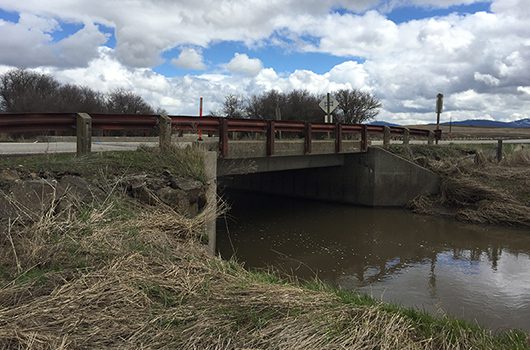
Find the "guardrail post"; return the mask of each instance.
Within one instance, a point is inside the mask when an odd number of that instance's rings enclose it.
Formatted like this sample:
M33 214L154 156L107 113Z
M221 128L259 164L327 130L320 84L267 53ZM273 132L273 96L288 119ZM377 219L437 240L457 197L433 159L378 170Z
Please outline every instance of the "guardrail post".
M368 130L367 125L362 125L361 134L361 141L360 148L361 146L361 151L366 152L368 149Z
M172 133L171 118L164 114L159 115L159 147L162 152L168 152L171 147L171 135Z
M342 125L341 123L337 123L336 125L335 123L335 151L336 153L340 153L342 150Z
M428 145L433 145L434 143L435 134L434 133L432 130L429 130L428 139Z
M81 156L89 154L91 151L92 124L92 119L89 114L85 113L77 113L76 118L76 125L77 147L77 156Z
M267 156L270 156L274 154L275 131L275 125L273 120L269 120L267 123L267 129L266 148Z
M501 139L498 140L497 149L497 160L498 162L502 161L503 157L503 140Z
M409 145L410 139L410 130L408 128L404 128L403 133L403 145Z
M220 118L219 123L220 121L219 128L219 150L221 157L226 157L228 153L228 120L225 118Z
M304 150L306 154L310 154L312 150L311 144L312 142L312 128L311 123L307 122L305 124L304 133L304 137L305 141L304 146L305 144Z
M384 148L388 148L390 146L391 132L390 127L388 126L384 126L383 133L383 144Z

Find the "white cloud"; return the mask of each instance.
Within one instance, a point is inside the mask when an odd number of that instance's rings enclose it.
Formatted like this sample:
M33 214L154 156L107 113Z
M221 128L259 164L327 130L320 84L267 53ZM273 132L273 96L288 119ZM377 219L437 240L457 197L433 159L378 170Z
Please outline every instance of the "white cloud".
M407 5L441 7L479 2L472 0L254 0L251 7L248 1L215 2L211 0L159 0L131 1L123 12L123 2L116 0L73 1L59 0L53 2L0 0L0 8L23 12L19 23L0 22L0 64L15 66L54 66L48 69L64 80L86 82L94 87L106 89L118 85L135 89L151 102L176 113L194 113L197 96L204 95L214 106L227 93L254 93L269 89L285 91L295 88L306 88L317 93L344 87L371 91L382 99L384 105L383 116L398 122L431 120L435 95L440 91L446 95L446 116L457 118L490 116L497 119L529 116L530 34L528 0L494 0L491 5L492 13L481 12L468 15L452 14L397 24L385 17L383 9ZM220 70L170 79L155 73L149 68L162 62L161 52L177 46L186 47L173 62L189 69L200 69L205 66L200 52L211 43L224 40L233 40L256 46L281 43L293 51L309 51L343 57L343 62L321 74L308 70L279 73L272 68L264 68L257 51L255 58L240 52ZM85 23L84 28L67 39L55 43L51 35L63 21ZM93 23L102 23L115 29L117 45L115 50L97 49L105 38ZM329 10L343 6L353 12ZM83 67L87 68L69 69L65 67Z
M226 67L230 72L250 76L255 76L260 72L263 67L262 62L258 59L254 58L250 58L245 54L235 53L234 57L226 65Z
M54 41L50 33L60 28L58 22L52 19L48 19L29 14L21 13L18 23L4 21L0 26L0 60L2 64L20 67L55 66L63 67L84 66L92 59L97 56L98 47L107 41L107 37L92 23L88 23L79 31L57 42Z
M478 72L475 72L474 75L474 79L477 81L482 82L489 86L498 86L500 82L501 81L497 78L489 74L482 74Z
M197 70L202 70L206 69L206 65L203 61L203 58L201 54L198 50L191 48L184 48L181 52L177 58L172 60L172 63L178 67L183 68Z

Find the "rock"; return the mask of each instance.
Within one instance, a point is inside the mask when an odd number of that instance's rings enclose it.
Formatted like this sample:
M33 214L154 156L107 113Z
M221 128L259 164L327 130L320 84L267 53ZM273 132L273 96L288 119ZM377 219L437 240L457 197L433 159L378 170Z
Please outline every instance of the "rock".
M13 219L19 217L23 219L32 218L36 218L48 211L57 204L61 194L56 189L58 183L54 180L49 180L41 179L37 180L20 181L15 183L11 186L10 191L0 197L0 217L4 219L10 218ZM10 199L6 198L7 195Z
M204 185L199 181L194 180L179 178L170 178L170 186L175 189L179 189L186 192L188 196L190 203L198 203L201 197L205 196L205 192Z
M188 195L185 191L178 189L174 189L170 187L165 187L157 191L158 198L164 203L180 213L184 215L191 216L197 215L198 211L198 203L191 203Z
M81 202L86 203L91 202L97 198L102 198L106 195L103 191L96 187L89 184L86 180L81 177L72 175L63 175L58 183L57 191L61 198L57 210L62 211L72 204Z
M0 173L0 182L14 182L20 179L20 177L17 171L16 170L8 169L3 169Z

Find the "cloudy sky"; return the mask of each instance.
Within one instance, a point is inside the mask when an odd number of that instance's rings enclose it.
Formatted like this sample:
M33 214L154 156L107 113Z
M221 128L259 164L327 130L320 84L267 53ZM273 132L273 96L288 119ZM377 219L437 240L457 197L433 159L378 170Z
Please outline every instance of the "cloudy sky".
M198 114L198 96L204 96L206 112L216 110L226 94L250 94L272 89L284 91L301 88L321 93L343 88L353 88L370 91L383 101L383 110L378 118L404 124L433 122L436 93L441 92L446 96L443 118L456 120L479 118L507 121L530 117L530 0L216 0L0 0L0 74L13 67L23 67L51 73L61 81L81 84L104 91L119 87L132 89L154 105L162 107L172 114Z

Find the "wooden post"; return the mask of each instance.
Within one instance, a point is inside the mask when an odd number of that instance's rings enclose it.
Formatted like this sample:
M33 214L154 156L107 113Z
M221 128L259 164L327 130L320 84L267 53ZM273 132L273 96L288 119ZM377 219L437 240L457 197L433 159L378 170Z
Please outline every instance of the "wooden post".
M161 152L168 152L171 148L171 135L172 133L171 118L164 114L159 115L159 145Z
M77 147L77 156L83 156L89 154L91 151L92 124L92 120L89 114L85 113L77 113L76 118L76 125Z
M404 128L403 135L403 145L409 145L410 139L410 130L408 128Z
M362 152L366 152L368 149L368 136L367 125L362 125L361 136L361 140L360 147Z
M306 154L310 154L312 150L311 144L312 142L312 130L311 123L307 122L305 124L304 133L305 145L304 150Z
M335 126L335 151L336 153L340 153L342 150L342 125L341 123L337 123Z
M388 148L390 146L391 132L390 127L388 126L384 126L383 135L383 144L384 148Z
M429 130L428 139L428 145L432 145L434 144L434 140L435 136L433 131L431 130Z
M503 158L503 140L501 139L498 140L497 151L497 161L500 162Z
M275 131L275 125L273 120L269 120L267 123L267 137L266 144L267 156L270 156L274 154Z
M220 118L219 121L220 121L219 128L219 150L221 157L226 157L228 153L228 120L225 118Z

